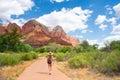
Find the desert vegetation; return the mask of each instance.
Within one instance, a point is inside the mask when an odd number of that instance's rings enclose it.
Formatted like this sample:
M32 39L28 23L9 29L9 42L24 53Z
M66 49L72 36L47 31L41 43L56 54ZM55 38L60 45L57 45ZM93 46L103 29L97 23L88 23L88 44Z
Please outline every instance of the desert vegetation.
M120 41L117 41L105 42L105 47L98 49L98 44L93 45L89 45L89 43L85 40L80 44L76 46L72 47L73 46L65 46L57 44L54 44L52 43L46 46L41 47L37 48L32 48L30 45L26 44L25 44L20 41L22 37L22 35L17 32L17 29L13 29L13 31L12 32L8 32L6 29L6 33L2 35L0 35L0 67L7 66L13 66L18 64L22 62L22 61L26 61L31 60L38 58L39 53L40 54L44 54L42 55L46 56L46 53L50 51L54 53L53 55L57 61L62 62L66 61L68 66L72 69L86 68L95 69L101 73L120 73Z
M86 68L97 69L98 71L103 73L118 72L120 71L120 57L119 59L120 53L120 41L113 41L108 44L108 42L104 43L107 45L104 48L98 49L98 45L97 44L93 45L88 45L90 44L86 41L82 41L84 42L79 45L74 47L67 46L63 46L55 44L50 44L47 46L46 46L39 48L35 49L36 52L40 52L44 53L45 52L52 51L54 53L54 57L55 57L57 61L67 61L69 66L72 68Z

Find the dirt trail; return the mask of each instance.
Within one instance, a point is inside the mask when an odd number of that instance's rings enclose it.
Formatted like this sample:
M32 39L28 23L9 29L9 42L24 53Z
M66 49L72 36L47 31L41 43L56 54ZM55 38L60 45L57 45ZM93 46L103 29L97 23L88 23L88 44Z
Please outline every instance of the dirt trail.
M17 80L71 80L71 79L67 77L64 73L60 72L55 66L53 63L53 66L52 75L49 75L48 73L48 69L46 61L46 59L41 59L43 60L39 60L35 62L30 66L24 70L22 74L19 76Z

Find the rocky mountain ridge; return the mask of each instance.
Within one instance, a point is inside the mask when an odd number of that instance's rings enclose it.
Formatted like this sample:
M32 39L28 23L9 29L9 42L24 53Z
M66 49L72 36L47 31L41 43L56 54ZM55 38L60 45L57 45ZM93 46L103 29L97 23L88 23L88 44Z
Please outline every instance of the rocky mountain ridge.
M46 45L50 43L54 43L68 46L74 46L80 43L79 42L79 41L71 36L70 36L66 34L61 26L57 26L52 29L48 29L50 28L40 23L35 20L31 20L27 22L21 27L19 26L15 23L10 23L6 26L0 25L0 34L4 34L5 33L5 29L7 29L10 33L15 26L21 34L25 36L25 37L22 41L25 43L29 44L34 47L40 47Z

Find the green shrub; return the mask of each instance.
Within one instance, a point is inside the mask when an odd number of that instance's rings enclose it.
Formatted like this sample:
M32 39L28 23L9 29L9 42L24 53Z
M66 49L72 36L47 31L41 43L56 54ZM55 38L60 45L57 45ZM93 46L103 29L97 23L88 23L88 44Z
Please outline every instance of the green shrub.
M31 53L31 54L33 58L33 59L37 59L38 58L38 54L36 53Z
M68 60L68 63L70 67L75 68L81 68L89 66L89 64L88 57L83 55L77 55L73 57Z
M62 46L56 50L56 52L67 53L67 52L71 52L72 51L72 47L68 46Z
M67 60L68 57L69 59L70 53L55 53L54 56L55 57L57 61L62 61Z
M27 61L28 60L32 60L33 59L32 55L28 53L23 53L25 54L21 54L21 59Z
M19 55L13 54L12 55L6 54L8 55L4 54L0 54L0 66L9 65L14 65L18 64L21 60Z
M99 62L99 66L98 70L101 72L108 72L119 71L120 70L119 66L120 68L120 56L119 58L120 54L120 51L114 51L110 53L106 55L106 56L101 62L100 64Z
M24 53L20 54L21 56L21 60L25 60L25 61L34 59L38 58L38 54L36 53Z
M45 52L45 48L43 47L39 48L34 49L35 52L44 53Z
M22 61L30 60L38 58L38 54L33 52L29 53L21 53L17 54L13 53L12 54L4 53L0 53L0 66L1 66L12 65L10 66L15 65L21 62Z

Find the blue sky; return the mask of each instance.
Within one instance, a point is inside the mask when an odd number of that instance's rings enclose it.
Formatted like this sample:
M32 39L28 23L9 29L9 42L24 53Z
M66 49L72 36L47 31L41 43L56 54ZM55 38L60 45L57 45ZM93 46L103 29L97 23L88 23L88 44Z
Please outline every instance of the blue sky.
M34 19L35 19L41 23L52 28L58 25L62 26L66 33L75 37L81 41L86 40L91 44L95 44L96 43L100 45L100 47L104 46L104 43L105 41L120 40L120 0L10 0L4 1L6 0L0 0L0 24L6 24L10 22L15 22L21 26L26 22L29 20Z

